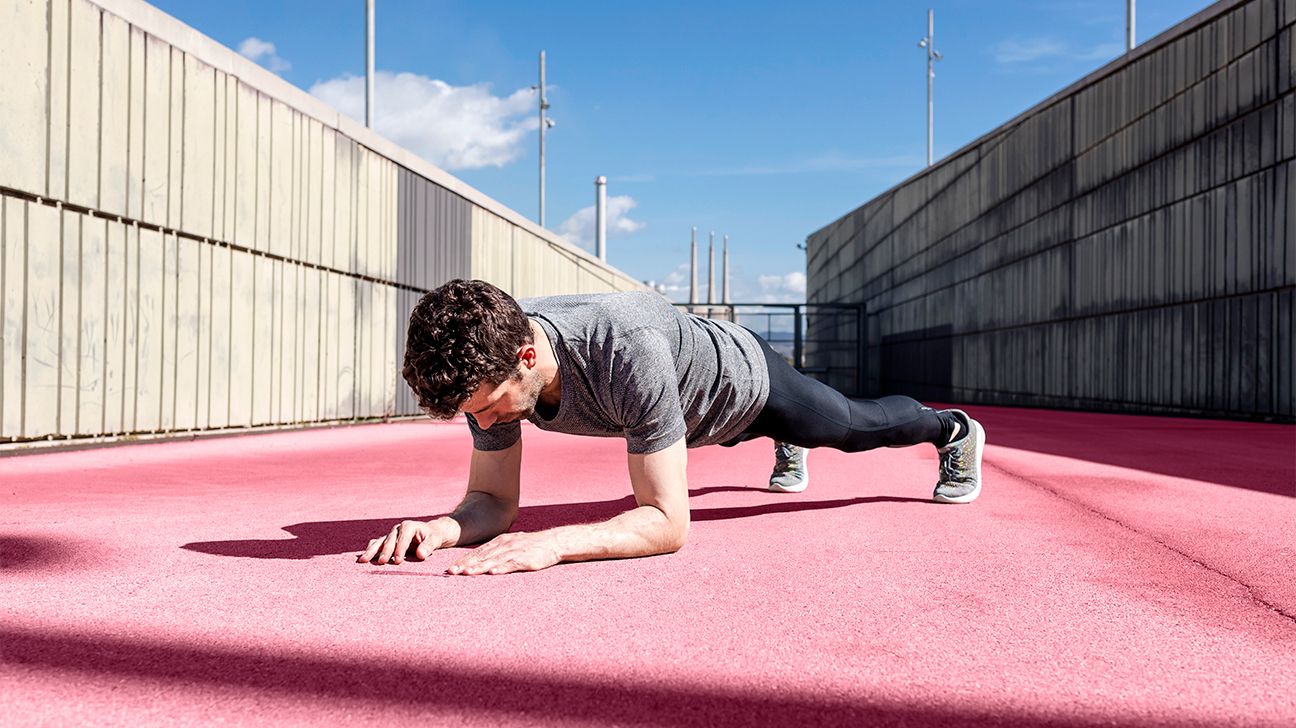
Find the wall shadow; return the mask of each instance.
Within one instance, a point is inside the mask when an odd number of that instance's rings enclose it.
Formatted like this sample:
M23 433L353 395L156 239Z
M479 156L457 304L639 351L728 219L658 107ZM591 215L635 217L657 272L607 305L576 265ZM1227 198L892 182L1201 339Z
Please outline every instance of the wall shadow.
M196 542L184 544L181 549L220 556L272 559L306 559L316 556L359 553L371 539L384 533L401 520L429 520L430 514L389 518L299 523L282 527L293 539L260 539ZM752 505L717 508L691 508L691 521L696 522L726 520L772 514L820 510L874 503L905 503L932 504L929 500L903 497L875 496L830 500L789 499L784 494L770 494L760 489L732 486L718 486L690 490L690 497L719 492L747 491L757 495L768 495L771 501ZM574 503L521 506L511 531L538 531L565 525L604 521L635 507L634 496L611 500Z
M921 400L950 400L952 391L953 343L953 328L950 324L881 337L879 357L880 394L902 394Z
M1199 419L980 406L969 405L967 410L986 427L988 448L1000 446L1110 465L1296 498L1296 426Z
M84 563L84 555L89 550L80 548L65 538L25 535L0 535L0 574L7 572L45 571L57 567L61 569L72 563Z
M909 726L1051 726L1075 728L1101 725L1102 721L1026 715L1006 715L989 707L960 710L905 703L883 703L763 692L743 692L704 685L662 686L621 679L614 674L586 678L536 674L542 666L519 663L516 672L452 663L441 657L434 660L354 660L286 654L277 650L243 650L64 633L39 633L0 626L0 662L22 665L24 671L45 671L59 675L82 675L198 687L214 685L247 689L267 698L309 698L322 714L334 704L349 700L469 714L486 719L530 719L551 723L574 721L595 725L666 726L904 725Z

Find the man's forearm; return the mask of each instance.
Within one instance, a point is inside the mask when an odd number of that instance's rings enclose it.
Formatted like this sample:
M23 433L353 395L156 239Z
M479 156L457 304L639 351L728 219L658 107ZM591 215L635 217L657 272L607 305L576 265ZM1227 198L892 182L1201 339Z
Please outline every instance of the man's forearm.
M552 535L561 561L582 561L598 559L630 558L675 552L683 546L687 537L688 523L674 523L658 508L651 506L641 506L601 523L558 527L547 532Z
M441 518L445 523L448 534L442 547L460 546L478 543L491 539L508 530L516 515L516 511L509 508L493 495L479 491L469 491L453 513Z

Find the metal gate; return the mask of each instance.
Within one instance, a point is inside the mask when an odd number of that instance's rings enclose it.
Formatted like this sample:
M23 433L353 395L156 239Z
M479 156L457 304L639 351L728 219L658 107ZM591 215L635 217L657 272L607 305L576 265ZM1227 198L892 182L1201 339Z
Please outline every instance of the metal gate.
M674 304L680 308L701 317L737 322L760 336L800 371L825 383L852 397L864 396L866 379L865 336L865 309L863 304L824 304L732 303L728 304Z

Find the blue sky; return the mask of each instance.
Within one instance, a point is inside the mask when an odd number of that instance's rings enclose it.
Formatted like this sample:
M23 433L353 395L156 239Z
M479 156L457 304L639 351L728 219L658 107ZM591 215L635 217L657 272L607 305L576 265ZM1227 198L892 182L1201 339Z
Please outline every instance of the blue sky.
M707 232L730 236L733 300L803 300L804 256L795 246L809 234L923 168L926 153L925 54L916 44L926 31L926 4L883 2L575 2L522 2L377 0L378 130L531 219L537 216L537 140L534 99L538 51L547 51L550 113L558 125L547 134L547 224L587 247L595 176L608 175L613 211L608 260L636 278L671 284L671 298L686 297L689 230L697 225L704 259ZM930 3L936 14L936 47L946 58L936 65L935 153L938 160L1114 58L1123 49L1124 0L1052 2L946 0ZM364 1L360 0L155 0L153 4L223 44L243 51L290 82L362 118ZM1199 0L1138 0L1138 40L1145 41L1210 4Z

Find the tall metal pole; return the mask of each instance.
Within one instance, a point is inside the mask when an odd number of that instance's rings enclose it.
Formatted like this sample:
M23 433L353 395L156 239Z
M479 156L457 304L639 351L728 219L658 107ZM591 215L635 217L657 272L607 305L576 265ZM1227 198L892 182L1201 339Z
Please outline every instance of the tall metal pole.
M546 96L545 85L545 51L541 50L539 56L539 190L539 227L545 227L545 137L547 124L546 112L549 107Z
M714 265L714 240L715 234L713 230L710 234L708 265L708 287L707 304L715 304Z
M598 258L606 263L606 176L599 176L595 179L596 193L596 249Z
M366 0L366 78L365 87L366 91L365 122L367 128L372 128L374 111L375 71L374 72L375 19L374 0Z
M696 226L692 227L691 242L690 286L689 303L695 305L699 302L698 287L698 277L697 242L696 238L697 230Z
M1126 4L1127 16L1126 39L1126 51L1132 51L1135 45L1135 0L1127 0Z
M933 129L934 115L933 94L934 62L942 59L942 55L934 49L934 12L929 8L928 15L928 35L918 42L920 48L925 48L927 52L927 166L931 166L933 162Z
M725 235L723 239L722 270L722 304L730 304L729 283L729 267L728 244L729 236Z

